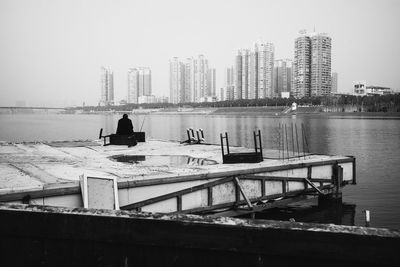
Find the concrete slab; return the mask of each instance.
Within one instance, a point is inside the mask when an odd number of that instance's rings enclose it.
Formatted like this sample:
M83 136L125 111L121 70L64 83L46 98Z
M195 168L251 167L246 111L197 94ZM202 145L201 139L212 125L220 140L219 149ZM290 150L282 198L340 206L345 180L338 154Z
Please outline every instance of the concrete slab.
M209 145L201 144L189 145L171 141L155 140L149 140L134 147L120 146L102 146L102 140L92 141L59 142L49 143L36 142L26 143L14 143L0 142L0 192L4 193L24 190L28 188L35 189L55 184L78 183L79 175L83 174L97 176L117 177L118 182L128 181L127 182L170 177L184 177L192 175L206 176L211 174L227 172L227 173L254 168L273 167L319 161L331 161L343 159L343 156L309 155L304 158L296 158L284 161L271 159L264 159L262 163L244 164L222 164L221 150L219 145ZM132 156L136 155L155 156L187 156L193 159L189 164L175 164L155 161L150 164L146 161L138 161L134 164L117 161L111 158L120 155ZM218 163L214 165L196 165L196 159L206 159ZM248 152L253 150L239 147L231 147L231 152Z

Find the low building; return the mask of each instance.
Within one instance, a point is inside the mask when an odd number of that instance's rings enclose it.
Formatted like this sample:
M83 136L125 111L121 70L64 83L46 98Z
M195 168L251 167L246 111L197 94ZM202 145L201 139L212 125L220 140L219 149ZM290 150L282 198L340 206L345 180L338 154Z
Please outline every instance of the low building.
M392 89L388 87L376 86L373 85L367 86L367 83L364 79L363 81L359 81L353 82L353 95L358 96L377 95L381 95L392 94L393 90Z

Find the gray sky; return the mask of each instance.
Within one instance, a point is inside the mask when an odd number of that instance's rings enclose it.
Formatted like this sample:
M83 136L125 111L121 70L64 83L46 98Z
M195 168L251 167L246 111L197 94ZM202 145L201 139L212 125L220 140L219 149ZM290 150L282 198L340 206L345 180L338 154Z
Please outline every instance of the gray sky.
M149 66L152 70L153 91L155 95L169 95L169 59L175 56L182 58L204 54L217 71L217 83L218 89L224 85L224 68L233 65L236 49L250 47L258 40L275 43L275 58L293 58L294 41L300 29L328 33L332 38L332 70L339 73L339 92L349 92L353 80L366 80L370 84L400 88L400 0L295 0L291 1L247 0L240 1L196 0L141 1L103 0L0 0L0 106L15 105L16 100L24 100L29 105L64 106L74 104L81 105L83 101L91 105L97 105L100 97L100 67L104 65L114 70L115 96L116 101L127 98L127 71L128 67Z

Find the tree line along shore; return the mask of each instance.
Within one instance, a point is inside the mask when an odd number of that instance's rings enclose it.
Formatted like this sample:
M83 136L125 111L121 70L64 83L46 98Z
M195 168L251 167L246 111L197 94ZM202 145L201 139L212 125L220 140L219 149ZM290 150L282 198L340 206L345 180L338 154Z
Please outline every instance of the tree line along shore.
M135 104L116 105L104 106L88 106L69 108L75 110L81 110L84 112L90 112L113 111L118 112L142 109L157 109L166 112L171 111L184 111L188 112L192 110L205 110L210 109L215 113L244 112L280 112L295 103L297 104L297 112L380 112L395 113L400 112L400 94L389 94L391 95L361 96L342 95L338 96L312 97L305 97L300 99L290 98L247 99L197 103L181 103L177 104L167 103Z

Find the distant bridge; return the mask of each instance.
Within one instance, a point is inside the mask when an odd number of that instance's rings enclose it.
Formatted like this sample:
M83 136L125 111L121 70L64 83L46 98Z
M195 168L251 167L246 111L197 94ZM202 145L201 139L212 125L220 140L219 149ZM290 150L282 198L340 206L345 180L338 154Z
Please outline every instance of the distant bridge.
M18 109L30 109L47 110L64 110L68 108L54 107L19 107L11 106L7 106L1 107L0 105L0 109L9 109L13 110Z

